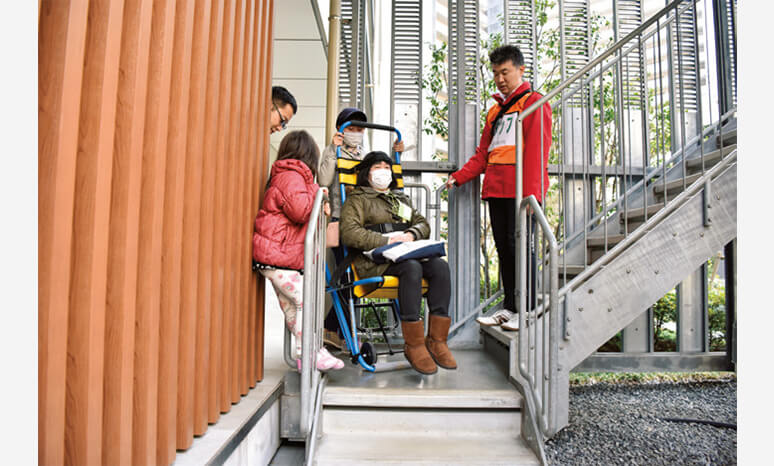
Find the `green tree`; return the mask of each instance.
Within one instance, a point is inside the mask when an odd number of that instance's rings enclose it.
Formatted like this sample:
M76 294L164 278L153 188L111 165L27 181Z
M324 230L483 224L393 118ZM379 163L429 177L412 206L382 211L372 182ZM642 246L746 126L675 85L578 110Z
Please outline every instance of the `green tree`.
M677 314L677 307L676 290L673 289L660 299L653 305L654 323L654 349L657 351L676 351L676 336L675 332L667 328L665 324L676 322Z

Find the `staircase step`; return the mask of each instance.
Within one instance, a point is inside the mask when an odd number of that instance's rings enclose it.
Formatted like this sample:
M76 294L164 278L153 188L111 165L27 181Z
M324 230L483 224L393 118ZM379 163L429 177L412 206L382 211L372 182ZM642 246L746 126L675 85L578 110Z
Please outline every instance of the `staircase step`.
M325 407L322 416L322 432L326 435L355 435L359 434L380 435L425 435L431 433L437 435L469 435L482 437L501 434L517 434L520 430L520 413L518 409L471 409L381 408Z
M720 149L707 153L705 153L703 158L705 171L721 160L721 158L726 156L732 152L737 148L736 144L732 144ZM702 157L700 156L687 159L686 165L689 171L700 171L702 166Z
M609 250L611 248L620 242L626 237L622 234L608 234L606 242L605 236L597 237L591 237L587 238L587 247L594 249L604 248L606 243Z
M483 324L480 328L482 332L489 335L495 340L499 342L506 347L510 346L512 340L516 340L518 336L518 331L512 331L503 329L501 326L483 326Z
M722 141L721 140L721 135L718 133L717 140L719 145L723 145L736 144L737 142L737 128L728 130L724 130L722 134Z
M468 409L499 408L518 409L520 404L521 396L513 386L505 386L501 388L483 388L479 390L463 389L456 390L448 389L436 389L430 388L419 390L412 388L393 388L371 389L352 387L338 387L326 390L323 400L324 406L345 406L356 407L365 406L385 408L385 407L406 408L464 408ZM404 370L414 372L412 368ZM508 383L503 374L502 379ZM440 367L438 371L445 371Z
M559 277L562 278L566 272L568 278L576 276L581 273L582 273L586 266L575 264L564 264L560 256L558 263L558 269ZM545 267L549 267L549 264L546 264Z
M515 409L520 406L521 396L513 385L509 382L507 374L485 352L478 350L452 350L458 366L457 370L447 370L440 368L436 374L423 376L410 368L396 371L380 373L364 373L354 366L348 365L345 369L328 373L328 381L323 398L324 406L415 408L501 408ZM380 356L379 360L404 360L402 353L388 357Z
M622 224L624 223L624 219L626 219L628 223L640 221L644 220L644 215L645 209L641 207L639 208L631 208L624 212L622 211L618 221ZM649 218L656 213L664 207L664 203L659 203L657 204L649 205L647 208L647 214Z
M320 466L334 465L339 466L374 465L509 465L536 465L540 463L517 432L510 432L493 435L476 435L473 429L463 435L446 435L446 425L440 425L435 431L368 435L364 433L325 435L320 441L316 457L312 464Z
M666 189L670 194L676 192L682 192L683 188L683 179L682 178L666 183ZM685 181L685 187L689 186L703 175L699 174L694 174L686 176ZM664 184L657 182L654 185L654 193L658 196L663 196L664 190Z

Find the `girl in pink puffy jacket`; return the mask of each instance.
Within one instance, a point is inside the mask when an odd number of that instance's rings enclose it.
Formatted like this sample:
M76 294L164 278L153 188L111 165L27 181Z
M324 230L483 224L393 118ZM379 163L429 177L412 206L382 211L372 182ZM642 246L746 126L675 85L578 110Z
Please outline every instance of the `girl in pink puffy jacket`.
M300 371L303 290L304 240L315 197L319 187L314 181L319 161L319 149L310 134L302 130L289 132L282 140L278 150L277 160L273 164L262 207L256 217L253 238L253 258L262 274L272 283L285 316L286 325L295 334L297 363ZM325 348L321 348L316 355L317 370L342 369L345 363L330 354ZM325 214L330 216L330 208L327 202L324 206Z

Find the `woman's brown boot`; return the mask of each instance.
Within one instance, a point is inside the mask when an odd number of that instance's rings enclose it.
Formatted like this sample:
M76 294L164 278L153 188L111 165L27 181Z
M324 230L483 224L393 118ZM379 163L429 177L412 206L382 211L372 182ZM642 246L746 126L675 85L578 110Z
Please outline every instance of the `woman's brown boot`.
M427 375L437 373L437 367L429 353L424 343L424 324L422 319L414 322L402 321L401 324L405 343L404 348L404 355L414 369L419 372Z
M447 345L447 339L451 321L450 317L444 317L430 314L429 327L428 335L425 341L426 346L433 360L440 366L446 369L457 369L457 364L450 350Z

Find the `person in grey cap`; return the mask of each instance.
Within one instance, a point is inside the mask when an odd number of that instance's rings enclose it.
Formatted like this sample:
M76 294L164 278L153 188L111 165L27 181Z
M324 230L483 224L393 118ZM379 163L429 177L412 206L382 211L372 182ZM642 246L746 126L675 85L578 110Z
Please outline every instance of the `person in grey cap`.
M320 186L327 187L330 194L332 211L331 224L336 223L334 227L328 228L337 228L341 207L338 178L336 174L336 150L337 146L341 146L341 157L356 160L362 160L364 155L362 151L363 147L364 128L350 125L342 131L340 129L343 124L349 121L368 121L367 117L364 112L356 108L345 108L339 114L336 121L336 127L337 131L333 137L331 142L323 152L318 173L318 182ZM401 141L393 144L393 152L404 152L404 145Z

